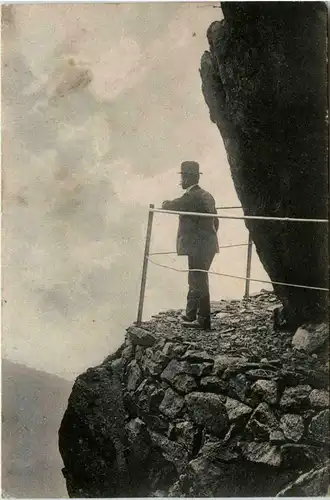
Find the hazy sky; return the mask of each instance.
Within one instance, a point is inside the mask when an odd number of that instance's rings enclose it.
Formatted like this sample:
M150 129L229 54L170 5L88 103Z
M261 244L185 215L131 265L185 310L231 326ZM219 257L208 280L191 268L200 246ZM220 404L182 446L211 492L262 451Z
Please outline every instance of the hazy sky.
M54 4L16 5L6 11L3 20L2 80L3 211L3 354L6 358L70 379L89 366L99 362L123 341L125 329L136 317L148 206L181 194L177 172L182 160L191 159L199 160L203 174L201 185L213 194L218 205L239 205L232 183L225 152L219 132L211 122L202 94L198 69L201 55L207 47L206 30L210 23L221 16L221 10L204 3L137 3L133 4ZM144 318L162 309L185 307L187 275L149 265ZM170 251L175 249L177 217L157 214L155 218L152 245L153 251ZM223 250L214 263L213 270L244 275L246 248L233 250ZM245 282L211 276L211 293L214 300L224 297L242 297ZM219 244L244 243L248 236L242 221L220 221ZM156 261L185 268L185 258L158 255ZM255 256L252 275L264 279L265 274ZM254 284L252 291L262 286Z

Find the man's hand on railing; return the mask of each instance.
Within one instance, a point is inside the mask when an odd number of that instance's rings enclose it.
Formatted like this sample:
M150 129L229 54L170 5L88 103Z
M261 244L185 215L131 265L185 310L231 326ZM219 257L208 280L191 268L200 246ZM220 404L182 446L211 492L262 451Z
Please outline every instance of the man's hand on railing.
M162 203L162 209L166 210L183 211L194 211L194 205L192 205L191 198L187 192L180 197L172 200L167 200Z

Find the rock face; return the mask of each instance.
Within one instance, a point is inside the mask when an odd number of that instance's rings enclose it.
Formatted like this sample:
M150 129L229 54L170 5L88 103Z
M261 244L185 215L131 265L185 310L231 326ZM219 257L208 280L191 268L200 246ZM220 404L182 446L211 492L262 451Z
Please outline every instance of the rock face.
M180 311L160 315L138 328L131 326L128 330L124 346L98 366L77 377L59 433L59 445L64 464L63 472L70 497L122 497L173 496L180 497L273 496L287 492L312 492L321 496L325 494L328 486L324 471L328 450L329 390L328 385L329 375L326 357L311 357L306 353L290 348L292 334L285 332L280 335L272 330L269 306L275 296L270 293L263 293L244 303L222 301L213 307L212 320L216 331L204 332L182 328L178 321ZM234 330L233 337L228 339L228 324L216 317L217 313L229 309ZM257 336L250 327L253 310L259 324L269 324Z
M212 23L208 31L209 50L203 54L201 61L202 90L213 122L218 126L224 142L236 191L246 215L319 219L328 219L327 82L327 9L325 3L286 2L280 5L275 2L223 2L224 21ZM247 220L246 225L249 230L261 261L272 281L328 288L328 239L327 224L307 222L278 222ZM296 328L305 322L315 322L327 316L327 292L275 285L275 292L283 304L283 310L274 312L277 324L285 322Z

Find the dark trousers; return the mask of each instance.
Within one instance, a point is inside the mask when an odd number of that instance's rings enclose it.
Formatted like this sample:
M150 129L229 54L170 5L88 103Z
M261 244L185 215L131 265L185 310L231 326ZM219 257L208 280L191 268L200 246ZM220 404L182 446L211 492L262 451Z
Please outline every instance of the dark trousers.
M192 320L198 318L199 321L208 324L210 321L210 298L208 273L196 271L189 271L188 280L189 289L187 297L187 302L186 315ZM212 263L215 253L205 253L195 256L188 256L189 269L200 269L208 271Z

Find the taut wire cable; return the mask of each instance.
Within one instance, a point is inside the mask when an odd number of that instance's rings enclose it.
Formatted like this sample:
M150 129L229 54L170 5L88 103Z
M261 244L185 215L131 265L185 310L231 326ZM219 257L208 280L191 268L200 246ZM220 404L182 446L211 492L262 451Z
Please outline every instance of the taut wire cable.
M246 246L250 245L247 243L241 243L239 244L235 244L223 245L219 246L219 249L230 248ZM177 252L173 251L169 251L167 252L153 252L149 254L149 256L154 255L164 255L177 254Z
M213 271L208 271L201 269L180 269L170 266L158 263L153 260L148 256L147 258L149 262L153 263L154 265L179 272L183 272L196 271L226 277L238 279L246 281L258 282L268 284L272 284L300 288L316 290L329 292L329 289L325 288L309 286L279 282L262 280L258 279L250 278L239 276L222 273L220 273Z

